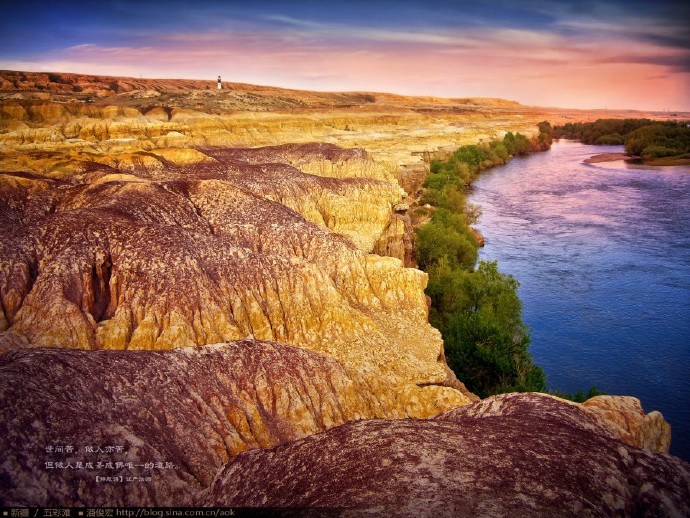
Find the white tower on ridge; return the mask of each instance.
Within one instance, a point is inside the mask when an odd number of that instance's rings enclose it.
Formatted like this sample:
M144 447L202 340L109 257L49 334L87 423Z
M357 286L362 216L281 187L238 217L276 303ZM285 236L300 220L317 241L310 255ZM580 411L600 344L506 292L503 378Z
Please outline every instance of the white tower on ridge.
M219 74L217 82L217 89L219 90L223 89L222 88L221 76Z

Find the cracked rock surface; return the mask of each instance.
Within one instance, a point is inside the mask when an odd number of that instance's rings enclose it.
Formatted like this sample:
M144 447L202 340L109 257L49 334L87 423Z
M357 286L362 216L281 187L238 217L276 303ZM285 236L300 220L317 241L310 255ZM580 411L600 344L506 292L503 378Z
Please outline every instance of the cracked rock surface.
M426 420L373 420L349 423L326 432L267 450L254 450L232 459L198 502L208 505L313 507L349 510L331 511L331 515L354 516L396 516L451 517L455 516L532 517L575 516L688 516L690 512L690 465L678 458L624 445L582 407L539 394L506 394L489 398Z
M60 349L19 349L0 356L0 444L2 451L0 470L0 505L67 506L131 505L186 505L195 493L207 487L230 458L247 449L269 447L317 433L350 420L382 416L386 412L359 376L350 373L333 359L285 345L258 341L246 341L169 351L79 351ZM149 482L99 483L95 477L153 477ZM57 445L74 447L72 452L54 451ZM106 446L118 446L122 451L107 452ZM174 467L155 467L156 463L171 463ZM89 453L88 447L103 449ZM134 464L119 467L117 462Z

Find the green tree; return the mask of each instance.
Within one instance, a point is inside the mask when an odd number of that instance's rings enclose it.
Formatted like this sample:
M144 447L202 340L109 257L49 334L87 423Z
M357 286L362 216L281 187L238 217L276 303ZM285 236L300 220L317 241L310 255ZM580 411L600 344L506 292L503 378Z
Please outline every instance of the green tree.
M645 158L651 158L665 156L679 156L690 152L690 127L675 123L658 123L642 127L628 134L625 143L626 153L634 155L639 155Z
M430 221L416 230L417 234L416 255L418 263L422 269L427 269L444 259L455 267L467 269L471 269L477 261L477 246L466 222L461 215L455 214L446 209L439 208L435 211Z
M549 135L549 137L552 133L553 128L552 127L550 122L548 121L543 121L539 123L538 124L539 132L542 134Z
M527 153L531 150L531 144L528 138L520 133L513 134L512 132L507 132L504 137L503 144L510 155L523 155Z
M528 153L531 149L531 144L528 138L524 135L518 132L515 136L515 155L524 155Z
M444 339L446 359L450 367L469 389L481 396L508 391L544 391L546 387L544 372L533 364L528 349L530 338L521 316L521 302L517 294L518 282L511 276L500 273L496 262L481 261L475 272L454 268L451 262L444 258L435 264L429 271L430 278L427 292L432 301L431 323L440 329Z
M509 154L504 143L498 140L494 140L489 144L494 154L498 158L499 162L495 165L503 164L506 163L509 157Z
M625 141L625 137L618 132L611 134L603 135L597 138L595 144L598 145L623 145Z

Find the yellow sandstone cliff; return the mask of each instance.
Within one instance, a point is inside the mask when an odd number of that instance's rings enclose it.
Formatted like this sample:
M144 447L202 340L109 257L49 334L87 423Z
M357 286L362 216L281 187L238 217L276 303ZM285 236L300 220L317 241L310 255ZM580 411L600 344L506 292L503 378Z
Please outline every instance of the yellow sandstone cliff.
M169 84L122 82L122 93L115 96L99 78L72 82L100 100L93 104L67 98L61 82L50 85L52 95L13 95L0 102L0 353L29 346L93 350L165 350L244 340L269 340L301 348L336 361L367 393L368 415L346 411L338 422L365 417L428 417L476 400L446 366L439 332L429 325L425 295L426 274L411 267L410 221L406 213L404 172L424 168L424 157L507 130L530 131L545 113L497 101L416 99L380 94L322 94L266 89L237 85L221 95L189 82ZM662 431L634 424L615 427L626 442L664 450L663 418L641 417ZM591 406L605 422L620 422L625 412ZM41 76L21 78L2 73L6 84L38 84ZM333 392L347 399L350 393L334 381ZM310 427L304 434L323 430Z
M169 349L251 338L283 342L336 358L347 368L362 375L391 417L431 415L467 402L472 398L444 365L440 335L427 322L424 273L404 267L400 260L368 253L392 218L392 207L403 195L396 183L365 178L326 178L305 173L286 163L275 163L275 149L246 151L214 148L195 152L205 157L194 165L168 163L162 168L142 165L122 171L96 163L86 164L82 173L72 176L19 172L0 174L1 190L8 209L3 212L0 275L2 302L1 328L35 346L87 349ZM295 159L308 150L322 162L339 149L298 146L282 151ZM366 168L370 160L359 151L357 160Z

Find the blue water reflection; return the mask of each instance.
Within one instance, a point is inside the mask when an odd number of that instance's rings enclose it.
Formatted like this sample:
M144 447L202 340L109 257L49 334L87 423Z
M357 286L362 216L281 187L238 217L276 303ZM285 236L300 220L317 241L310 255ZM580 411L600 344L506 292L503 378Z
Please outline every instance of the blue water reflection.
M498 259L502 271L513 274L521 283L520 294L524 304L524 320L532 329L532 354L547 373L549 387L571 392L596 386L607 393L638 396L646 410L659 409L673 426L672 452L690 461L690 166L650 169L621 162L586 164L582 160L597 153L622 152L622 146L591 146L565 141L555 144L551 151L512 160L508 165L485 172L474 185L471 201L482 205L483 213L478 229L486 237L486 246L481 252L482 259Z

